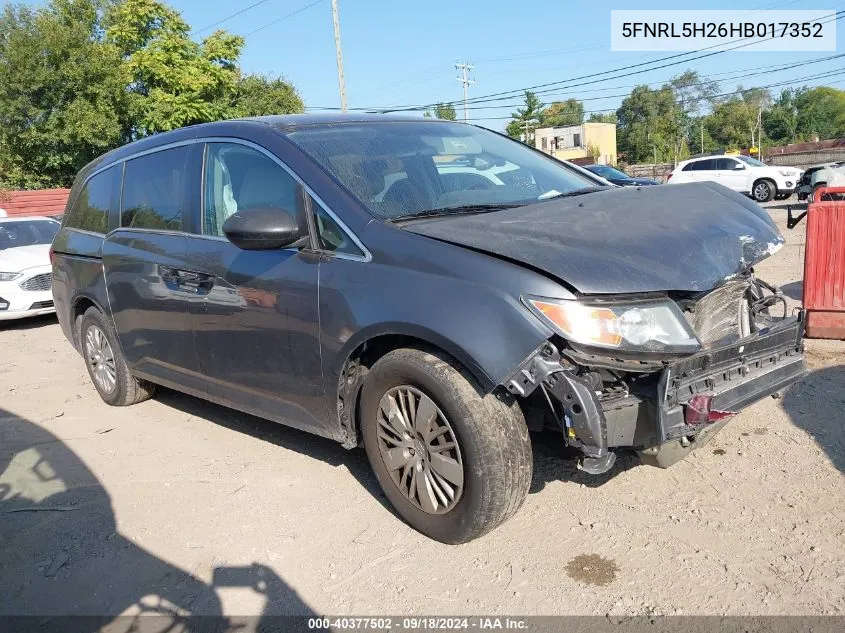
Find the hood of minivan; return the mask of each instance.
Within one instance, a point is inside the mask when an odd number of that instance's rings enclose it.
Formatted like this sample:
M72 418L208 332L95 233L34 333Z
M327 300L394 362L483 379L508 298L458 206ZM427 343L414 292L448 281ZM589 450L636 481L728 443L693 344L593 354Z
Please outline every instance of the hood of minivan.
M716 183L704 182L667 187L617 188L510 209L480 214L447 216L410 222L402 227L407 231L505 258L541 270L585 294L634 293L657 291L702 291L711 289L777 251L785 241L766 211L744 196Z
M50 264L49 255L50 244L35 244L37 245L22 246L3 249L0 249L0 271L5 272L16 272L33 267L46 265Z

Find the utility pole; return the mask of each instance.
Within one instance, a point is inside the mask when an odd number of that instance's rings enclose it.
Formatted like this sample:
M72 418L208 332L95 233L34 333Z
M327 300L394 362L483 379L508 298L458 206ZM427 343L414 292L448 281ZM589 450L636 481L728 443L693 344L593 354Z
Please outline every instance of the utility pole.
M468 122L468 111L467 107L468 95L468 88L470 84L475 84L476 82L469 78L469 71L473 70L474 66L468 63L455 63L455 68L461 70L463 73L456 78L463 84L463 90L464 98L463 96L464 108L464 122Z
M704 136L703 117L700 122L701 128L701 152L703 155L704 151Z
M338 77L341 107L342 112L347 112L347 106L342 54L340 36L340 32L338 12L337 0L332 0L331 4L336 52L336 56L338 72Z

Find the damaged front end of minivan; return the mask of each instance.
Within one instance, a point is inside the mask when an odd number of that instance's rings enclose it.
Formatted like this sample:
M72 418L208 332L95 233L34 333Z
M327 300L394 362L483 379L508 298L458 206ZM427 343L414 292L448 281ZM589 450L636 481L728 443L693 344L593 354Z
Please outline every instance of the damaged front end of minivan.
M712 182L669 187L619 188L476 216L416 224L411 230L529 267L561 283L558 297L520 296L522 305L554 333L500 383L522 399L528 422L535 429L544 425L535 414L539 409L562 429L566 443L583 451L583 470L598 474L612 468L617 448L636 449L647 463L667 467L710 438L731 415L753 402L782 389L806 374L803 352L803 313L789 311L781 291L756 277L752 267L781 249L784 240L767 212L743 196Z
M733 415L756 400L775 394L807 373L803 355L803 313L788 314L782 293L749 273L706 293L685 293L658 299L604 298L592 301L552 302L525 297L524 302L560 333L541 347L504 382L510 392L523 398L541 398L555 422L560 426L565 443L582 451L581 469L599 475L613 467L618 449L636 449L644 463L666 468L707 442ZM651 350L641 348L648 336Z

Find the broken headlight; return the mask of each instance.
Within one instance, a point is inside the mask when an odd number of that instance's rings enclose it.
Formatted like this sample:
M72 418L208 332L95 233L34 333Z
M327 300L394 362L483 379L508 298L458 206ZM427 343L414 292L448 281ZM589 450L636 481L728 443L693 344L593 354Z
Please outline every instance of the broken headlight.
M619 302L588 302L525 296L522 301L537 316L561 335L572 342L587 346L634 351L682 353L697 351L701 345L677 305L670 300Z

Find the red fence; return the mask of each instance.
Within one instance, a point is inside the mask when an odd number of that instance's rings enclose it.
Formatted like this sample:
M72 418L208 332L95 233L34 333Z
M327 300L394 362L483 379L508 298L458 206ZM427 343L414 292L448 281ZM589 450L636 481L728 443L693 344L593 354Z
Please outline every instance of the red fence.
M9 217L16 216L51 216L63 214L70 191L69 189L50 189L48 190L16 191L4 192L3 198L0 202L0 209L4 210Z

